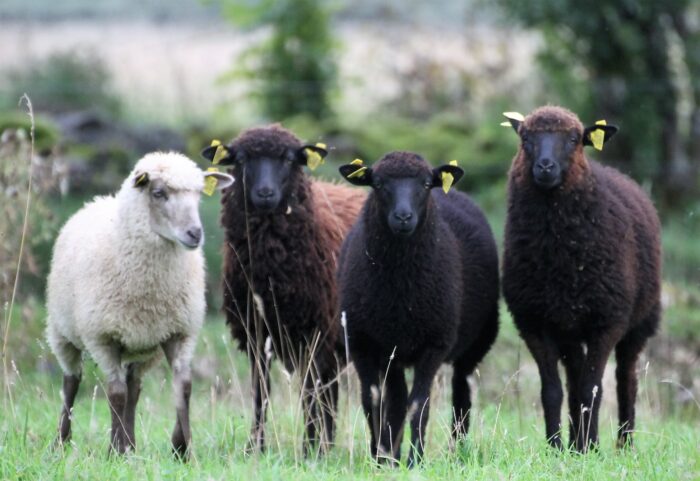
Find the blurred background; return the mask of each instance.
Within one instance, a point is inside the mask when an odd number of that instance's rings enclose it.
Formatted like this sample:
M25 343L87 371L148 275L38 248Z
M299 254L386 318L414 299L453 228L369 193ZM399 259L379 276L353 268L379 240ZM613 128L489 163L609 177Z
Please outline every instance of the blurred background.
M604 152L588 151L588 156L617 167L637 180L654 198L664 226L664 319L661 333L653 341L646 356L658 370L660 413L700 417L700 321L700 3L689 0L599 0L583 8L576 0L434 0L328 0L102 0L3 0L0 4L0 296L3 307L3 356L22 368L57 373L55 362L42 345L44 288L52 244L62 223L91 196L113 192L141 154L157 149L183 151L206 168L198 152L214 138L227 140L249 126L280 121L307 142L324 141L332 150L327 163L313 175L336 180L336 165L359 157L372 162L390 150L414 150L436 164L457 158L467 174L458 187L474 196L487 213L500 244L505 216L505 182L518 141L511 129L499 127L503 110L527 113L540 104L560 104L577 112L585 125L602 118L622 128ZM220 326L220 248L219 207L217 195L203 200L211 318ZM502 348L522 347L504 309ZM36 143L32 156L27 102L19 100L26 92L33 106ZM32 190L23 254L18 264L30 173ZM200 376L212 373L200 365Z

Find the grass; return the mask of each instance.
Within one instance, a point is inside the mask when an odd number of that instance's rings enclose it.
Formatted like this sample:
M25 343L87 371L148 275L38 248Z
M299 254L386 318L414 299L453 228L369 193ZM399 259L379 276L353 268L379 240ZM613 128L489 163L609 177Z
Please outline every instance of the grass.
M17 369L15 362L8 382L14 401L14 412L9 410L6 397L0 427L0 479L236 479L253 476L257 479L397 479L655 479L684 480L700 479L700 405L692 415L672 414L664 405L664 374L653 365L642 371L638 404L639 422L635 448L621 452L614 449L616 422L614 392L606 378L604 402L601 414L601 451L584 456L554 452L545 445L538 394L539 378L508 318L504 322L502 335L475 378L475 408L468 442L453 451L448 450L449 426L449 371L441 371L433 390L434 406L430 421L426 463L416 471L375 467L367 457L367 431L358 400L359 388L352 373L341 381L341 401L336 449L323 458L305 459L302 454L301 406L295 378L289 379L278 366L273 370L272 396L268 421L268 451L263 455L248 455L243 452L252 418L247 361L243 355L235 350L221 319L207 321L198 348L192 402L194 457L188 465L173 460L169 450L169 436L175 419L169 384L169 374L164 363L147 375L137 417L138 451L124 459L107 458L109 414L101 375L91 360L86 361L84 378L74 410L73 441L64 451L52 449L60 404L60 373L42 339L34 339L37 365Z

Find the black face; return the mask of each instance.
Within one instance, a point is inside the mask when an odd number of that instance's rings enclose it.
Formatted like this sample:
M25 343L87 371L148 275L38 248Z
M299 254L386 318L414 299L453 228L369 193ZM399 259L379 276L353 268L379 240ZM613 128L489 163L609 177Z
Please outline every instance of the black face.
M373 175L372 185L382 213L386 218L388 226L394 234L404 237L412 236L425 212L430 191L434 185L432 172L427 172L424 177L383 178Z
M572 156L575 150L581 142L581 136L576 130L560 132L523 132L521 136L523 149L530 164L534 182L540 188L548 190L558 187L562 183L569 168Z
M289 180L295 169L300 169L299 164L295 162L295 153L289 153L282 158L273 158L263 157L251 159L239 159L238 168L243 174L245 188L248 194L248 199L256 211L267 212L274 211L289 194Z

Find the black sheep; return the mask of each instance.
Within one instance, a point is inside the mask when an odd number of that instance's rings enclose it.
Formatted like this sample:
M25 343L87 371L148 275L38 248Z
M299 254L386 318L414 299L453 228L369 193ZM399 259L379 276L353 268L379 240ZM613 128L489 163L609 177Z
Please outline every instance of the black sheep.
M428 419L431 384L441 364L448 362L454 366L453 380L454 434L456 439L466 435L471 401L467 378L490 348L498 332L498 263L495 241L484 215L465 194L430 190L443 185L445 175L456 181L462 176L462 170L452 164L431 169L425 160L414 153L394 152L386 155L371 169L357 163L341 166L341 174L351 183L373 187L360 216L343 245L338 272L341 310L346 316L350 352L361 382L363 408L371 431L371 452L374 457L399 459L404 419L409 411L412 447L409 456L409 467L422 459L425 429ZM414 382L409 396L403 369L413 366ZM383 400L378 397L383 387Z
M327 153L323 147L302 144L291 132L278 125L247 129L229 144L206 148L202 155L218 164L232 166L229 171L237 181L223 193L221 222L225 232L223 277L224 311L233 336L248 354L251 365L254 405L254 419L251 438L254 447L264 448L264 421L269 389L269 364L272 353L279 358L290 372L299 369L303 384L306 421L306 447L317 444L319 427L324 447L332 441L337 390L338 362L344 361L344 353L338 360L336 354L342 346L335 275L337 258L342 241L358 214L365 197L361 190L324 182L312 181L302 169L314 156L317 163Z
M561 447L560 415L563 393L557 369L559 359L563 362L567 376L570 422L570 446L583 452L598 441L598 415L602 393L602 377L609 355L615 348L619 423L618 444L630 443L634 424L634 408L637 386L636 363L647 339L655 333L660 317L660 225L652 203L639 186L618 171L586 159L582 146L594 145L599 149L617 131L616 127L597 124L584 129L577 116L566 109L547 106L536 110L523 120L510 119L521 140L521 146L513 161L509 180L503 275L503 293L521 335L536 361L540 372L547 440L554 446Z

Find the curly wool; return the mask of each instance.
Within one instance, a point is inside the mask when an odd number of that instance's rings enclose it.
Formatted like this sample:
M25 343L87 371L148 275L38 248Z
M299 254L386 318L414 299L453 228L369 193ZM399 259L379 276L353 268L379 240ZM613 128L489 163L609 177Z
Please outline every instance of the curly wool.
M277 212L266 216L245 215L246 200L242 183L236 184L224 194L221 222L225 230L223 291L224 295L223 307L233 336L238 342L240 349L246 351L250 346L263 345L267 336L271 337L274 350L290 372L298 362L299 349L311 346L316 336L320 336L314 350L316 367L322 372L331 368L338 348L340 330L335 272L341 243L357 216L366 195L363 191L325 182L311 181L298 164L292 171L289 180L291 191ZM232 142L237 152L243 149L246 155L282 156L286 150L299 148L302 144L292 133L276 125L271 127L249 129ZM250 289L261 298L266 323L256 329L252 324ZM235 168L230 171L236 176Z

